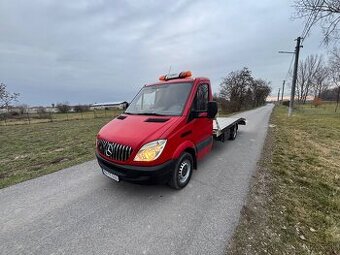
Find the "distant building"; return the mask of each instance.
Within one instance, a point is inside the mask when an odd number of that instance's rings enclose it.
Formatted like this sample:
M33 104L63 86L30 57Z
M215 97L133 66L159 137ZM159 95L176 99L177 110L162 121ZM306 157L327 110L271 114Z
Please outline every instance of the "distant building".
M30 107L26 109L25 108L25 112L29 112L27 113L32 114L38 113L44 111L42 112L53 113L57 113L59 112L58 108L54 107L48 107L36 106L32 106L34 107Z
M27 114L25 113L31 114L35 114L43 112L50 113L55 113L59 112L58 108L54 107L35 106L28 107L18 106L10 106L9 109L9 112L13 113L15 112L21 114ZM0 108L0 113L7 113L8 111L6 108Z
M90 107L91 110L98 109L106 109L113 108L122 109L126 109L128 105L129 104L125 101L121 101L117 102L113 102L99 103L92 104Z

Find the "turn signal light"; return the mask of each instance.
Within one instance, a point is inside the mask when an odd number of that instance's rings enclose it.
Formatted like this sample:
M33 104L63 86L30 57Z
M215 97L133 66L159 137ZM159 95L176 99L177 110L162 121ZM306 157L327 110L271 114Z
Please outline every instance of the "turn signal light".
M186 72L181 72L179 75L180 78L187 78L192 76L192 75L191 71L184 71Z

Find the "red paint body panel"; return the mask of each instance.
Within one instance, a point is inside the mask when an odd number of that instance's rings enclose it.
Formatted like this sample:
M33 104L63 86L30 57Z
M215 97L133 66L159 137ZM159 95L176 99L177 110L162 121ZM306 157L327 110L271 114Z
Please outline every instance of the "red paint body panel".
M138 166L156 166L173 159L177 159L183 151L189 148L194 149L196 153L196 158L200 159L210 151L212 146L212 142L213 120L203 116L199 118L194 118L189 121L189 116L192 104L195 97L198 86L203 83L208 84L209 92L209 101L212 100L212 95L210 81L206 78L187 78L183 79L178 79L150 84L145 86L180 83L191 81L193 85L185 105L181 116L156 116L134 115L121 114L127 118L121 120L116 118L104 126L98 133L97 138L103 139L107 141L130 146L134 150L127 161L122 162L111 159L102 154L99 155L107 160L121 165ZM159 139L168 139L163 151L160 156L156 160L149 162L139 162L133 160L138 151L144 144ZM168 121L159 123L144 121L150 118L170 119Z

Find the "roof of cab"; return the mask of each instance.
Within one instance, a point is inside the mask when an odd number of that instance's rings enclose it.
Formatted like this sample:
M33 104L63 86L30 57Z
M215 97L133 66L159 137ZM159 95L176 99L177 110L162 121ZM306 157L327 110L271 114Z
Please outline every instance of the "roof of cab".
M170 79L170 80L154 82L154 83L145 84L145 86L149 86L166 84L181 83L187 82L202 81L211 81L208 78L204 77L192 77L188 78L184 78Z

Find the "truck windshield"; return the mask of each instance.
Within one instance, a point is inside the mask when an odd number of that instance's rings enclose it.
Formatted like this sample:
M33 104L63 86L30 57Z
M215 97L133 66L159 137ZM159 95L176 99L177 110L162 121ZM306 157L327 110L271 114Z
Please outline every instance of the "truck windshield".
M192 86L192 82L186 82L184 83L163 84L148 86L144 87L138 94L131 103L125 112L125 113L129 114L152 115L181 115L183 111L185 104Z

